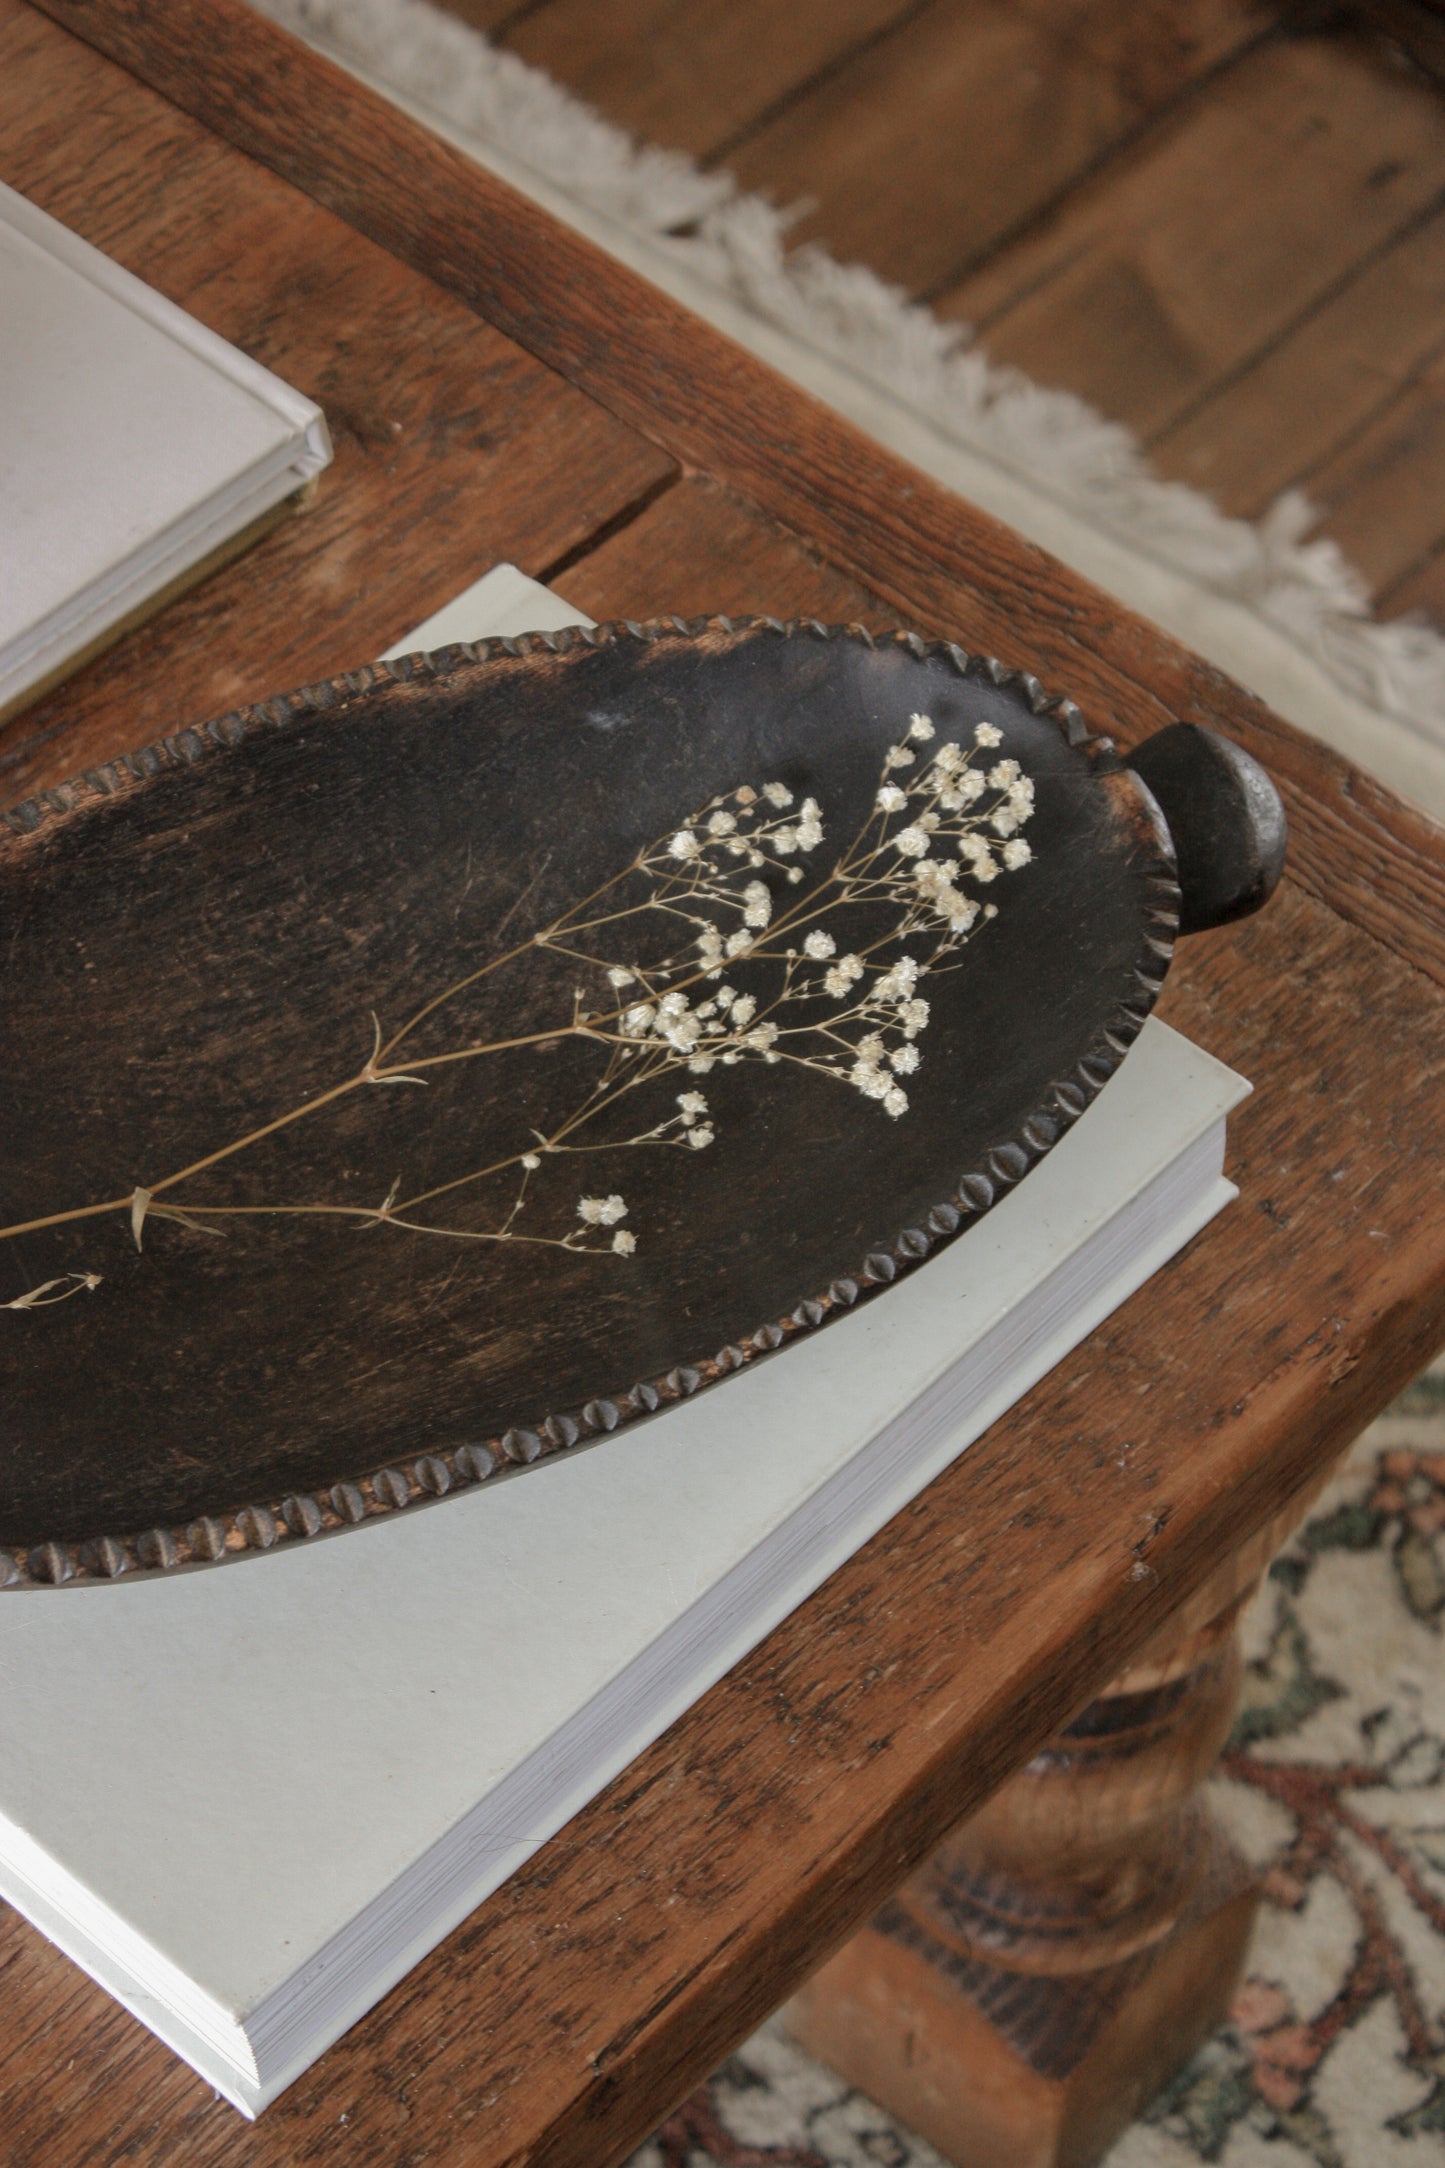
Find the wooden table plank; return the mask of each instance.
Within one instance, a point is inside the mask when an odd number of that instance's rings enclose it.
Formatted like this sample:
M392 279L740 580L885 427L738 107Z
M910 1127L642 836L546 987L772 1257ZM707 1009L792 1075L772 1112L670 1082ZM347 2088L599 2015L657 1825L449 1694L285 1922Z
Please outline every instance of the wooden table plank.
M165 102L12 0L0 3L0 177L323 405L337 450L310 509L0 731L0 796L7 803L175 727L367 660L503 557L537 574L675 474L675 462L451 298L275 176L215 141Z
M587 552L553 583L568 600L597 620L717 614L821 617L825 622L862 623L875 631L897 628L899 616L862 586L809 551L803 541L726 488L704 476L690 475L634 520Z
M536 0L450 0L448 11L484 34L495 38L516 19L526 15Z
M607 2167L896 1883L937 1838L1069 1715L1280 1502L1296 1493L1445 1336L1445 936L1438 835L1164 639L816 410L708 332L238 10L186 0L157 29L85 8L90 33L131 41L136 60L345 206L551 360L674 459L704 466L577 557L562 581L601 616L715 573L737 606L782 594L828 614L843 605L1002 626L1023 659L1048 643L1085 675L1098 626L1092 688L1137 730L1179 695L1277 754L1307 823L1302 869L1262 918L1185 946L1166 990L1165 1013L1257 1083L1231 1134L1242 1199L902 1514L403 1983L254 2127L247 2126L12 1916L0 1925L7 2017L5 2136L16 2161L374 2168ZM408 327L409 352L425 356L431 327L424 309Z
M149 20L111 10L105 0L38 0L45 13L82 35L202 122L445 287L677 460L725 482L912 623L1039 674L1127 744L1177 717L1228 729L1271 768L1290 808L1293 878L1445 983L1445 881L1434 823L1273 715L1223 674L1007 529L890 455L619 264L611 261L349 77L233 0L173 0L163 37Z

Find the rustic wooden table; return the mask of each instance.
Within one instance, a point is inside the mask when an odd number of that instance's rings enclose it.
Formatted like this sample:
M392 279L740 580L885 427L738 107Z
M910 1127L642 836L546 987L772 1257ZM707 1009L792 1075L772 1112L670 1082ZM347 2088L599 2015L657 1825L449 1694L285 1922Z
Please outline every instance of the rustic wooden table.
M894 460L233 0L176 0L162 12L82 0L0 0L0 175L325 405L339 453L312 507L0 733L0 791L7 803L228 706L358 664L502 557L512 559L599 618L719 610L910 624L1030 668L1127 743L1180 716L1224 727L1265 761L1287 797L1294 842L1288 883L1261 919L1189 942L1169 979L1162 1013L1257 1084L1232 1133L1239 1202L909 1508L250 2127L13 1914L2 1921L4 2159L70 2164L613 2162L876 1908L921 1860L1172 1620L1198 1624L1347 1442L1445 1338L1445 843L1426 820L1280 722L1221 675L1009 533ZM158 1787L188 1750L179 1737L149 1742Z

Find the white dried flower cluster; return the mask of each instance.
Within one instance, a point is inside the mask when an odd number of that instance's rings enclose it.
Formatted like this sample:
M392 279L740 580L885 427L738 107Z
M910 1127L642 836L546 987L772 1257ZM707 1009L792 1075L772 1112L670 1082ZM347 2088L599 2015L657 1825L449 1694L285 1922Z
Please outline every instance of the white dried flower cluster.
M919 982L943 967L997 908L973 892L1030 863L1032 853L1020 832L1034 811L1034 786L1014 758L989 759L1003 738L992 723L976 724L971 745L940 739L933 717L915 712L900 740L887 749L869 823L812 895L811 907L783 905L767 874L793 882L801 869L783 863L822 841L821 809L812 797L797 808L789 786L774 781L709 804L642 862L664 876L656 900L669 910L701 902L691 954L647 971L629 962L623 984L641 983L649 997L625 1005L616 1021L624 1056L647 1074L657 1061L682 1064L695 1076L750 1060L783 1061L844 1080L897 1119L910 1104L900 1079L917 1074L930 1008ZM764 968L772 978L769 992L756 994L722 982L724 972ZM683 1138L694 1149L715 1134L683 1096ZM867 908L874 930L845 947L839 917ZM667 980L704 980L701 999Z
M919 894L936 914L944 919L951 932L962 933L970 929L979 915L980 906L976 900L961 893L951 879L951 869L945 861L929 858L918 866L915 877Z
M825 993L833 998L840 998L847 994L850 988L864 977L865 969L863 960L859 955L850 953L842 957L824 974L823 985Z
M704 1149L713 1143L715 1132L710 1122L704 1119L708 1113L708 1102L701 1092L689 1091L678 1095L677 1102L680 1112L677 1119L683 1131L686 1144L691 1150Z
M1002 742L1002 732L990 723L975 726L973 747L967 751L955 740L938 745L928 768L905 789L886 782L876 796L875 809L883 818L887 843L906 862L918 903L925 914L943 922L953 936L965 936L987 911L958 884L963 879L986 887L1002 873L1019 871L1032 861L1032 849L1019 833L1034 812L1034 785L1014 758L1000 759L985 771L973 761ZM936 733L930 717L913 717L907 737L916 743L932 739ZM909 816L888 836L887 823L898 813ZM952 864L947 854L951 845L959 864ZM890 756L907 747L893 747Z
M636 1236L631 1231L616 1224L627 1216L629 1208L621 1195L614 1193L604 1197L583 1196L578 1200L577 1213L585 1228L614 1229L608 1245L612 1253L628 1257L636 1252ZM563 1246L577 1248L575 1238L567 1237Z
M611 1226L627 1216L629 1208L621 1196L615 1193L603 1198L584 1196L579 1199L577 1207L578 1217L589 1226Z
M696 1004L681 988L664 993L656 1004L633 1005L617 1021L626 1055L655 1053L658 1040L683 1059L692 1074L706 1075L717 1063L732 1067L747 1054L757 1054L775 1062L779 1057L773 1052L780 1028L768 1019L755 1023L757 997L724 984ZM683 1094L678 1100L683 1126L689 1128L706 1106L701 1094ZM694 1130L687 1140L694 1148L713 1139L711 1128L704 1137Z
M920 967L916 959L905 953L879 978L874 990L875 998L886 1003L899 1003L908 1001L913 996L920 973ZM927 1022L926 1015L921 1021Z
M869 827L835 872L838 905L884 906L892 912L891 938L870 940L840 954L840 936L815 923L790 958L778 1014L792 1001L817 1000L844 1005L812 1030L826 1034L826 1045L806 1044L807 1027L782 1023L779 1040L786 1055L812 1069L841 1077L897 1119L910 1104L900 1079L917 1073L922 1053L916 1042L927 1026L931 1007L918 988L925 975L945 967L978 925L996 915L996 907L968 891L1029 864L1032 853L1019 832L1034 811L1034 786L1015 759L983 764L1003 738L991 723L976 725L971 746L941 741L933 717L914 713L901 740L887 749ZM810 962L827 967L814 977L805 968ZM917 750L934 747L923 766ZM911 943L900 955L893 944Z
M773 780L757 791L748 786L712 801L642 859L643 869L675 876L686 871L695 893L704 893L711 884L720 887L719 902L733 901L728 875L739 866L757 871L814 851L825 838L819 801L810 795L795 809L794 793L783 783ZM801 866L784 867L785 877L794 885L804 877Z

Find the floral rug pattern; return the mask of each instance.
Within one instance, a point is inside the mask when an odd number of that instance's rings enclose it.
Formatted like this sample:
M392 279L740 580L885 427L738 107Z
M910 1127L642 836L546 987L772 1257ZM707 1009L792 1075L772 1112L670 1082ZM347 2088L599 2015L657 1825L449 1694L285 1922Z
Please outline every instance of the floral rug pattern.
M1267 1580L1244 1622L1248 1668L1240 1715L1213 1789L1214 1807L1238 1845L1265 1873L1265 1898L1245 1975L1226 2023L1109 2155L1110 2168L1445 2168L1445 1485L1445 1360L1415 1384L1363 1438ZM937 2152L796 2047L774 2018L656 2131L629 2168L942 2168Z

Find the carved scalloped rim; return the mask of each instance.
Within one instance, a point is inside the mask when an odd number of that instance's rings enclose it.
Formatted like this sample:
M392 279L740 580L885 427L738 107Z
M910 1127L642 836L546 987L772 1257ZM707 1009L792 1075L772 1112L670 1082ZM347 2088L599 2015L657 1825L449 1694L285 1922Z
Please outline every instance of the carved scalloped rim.
M1173 861L1161 853L1143 876L1154 900L1141 950L1129 972L1135 987L1068 1075L1052 1083L1042 1102L929 1212L924 1222L870 1252L857 1270L736 1342L621 1392L489 1437L380 1464L365 1475L329 1487L132 1534L40 1543L22 1552L0 1548L0 1590L101 1581L213 1564L346 1528L522 1470L539 1459L556 1457L686 1399L873 1296L966 1230L1041 1159L1115 1073L1157 999L1172 953L1181 900ZM1112 742L1091 735L1073 701L1047 693L1035 676L908 631L875 635L862 625L830 626L817 620L716 616L613 623L466 643L369 665L181 731L0 813L0 822L22 837L100 797L112 797L174 764L189 764L237 745L257 728L284 727L347 698L399 683L441 680L481 662L617 644L752 633L857 641L874 649L900 645L919 660L943 658L959 673L1021 696L1032 714L1053 716L1071 746L1108 759Z

